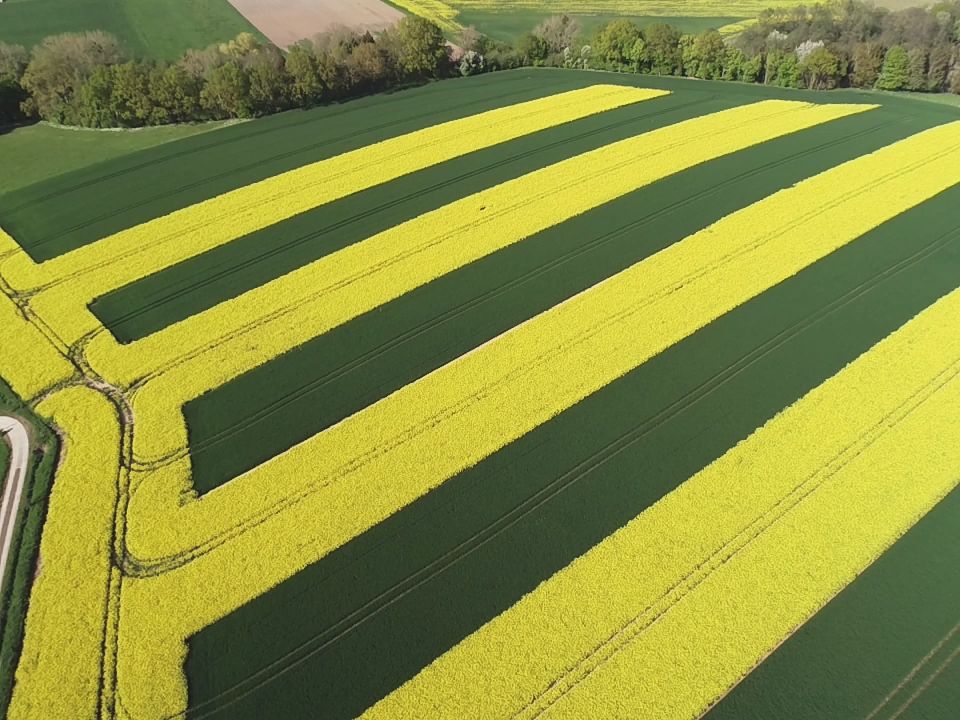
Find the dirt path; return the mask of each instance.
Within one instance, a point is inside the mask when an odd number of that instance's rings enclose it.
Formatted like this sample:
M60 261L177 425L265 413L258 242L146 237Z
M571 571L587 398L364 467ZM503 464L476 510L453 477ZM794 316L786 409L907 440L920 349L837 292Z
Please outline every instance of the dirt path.
M14 417L2 416L0 420L0 433L11 446L10 467L5 483L2 501L0 505L0 564L0 583L2 583L6 570L23 489L29 457L29 441L26 428L20 420Z
M402 12L378 0L230 0L232 5L277 46L286 47L299 40L327 30L336 25L375 31L383 29L403 17Z

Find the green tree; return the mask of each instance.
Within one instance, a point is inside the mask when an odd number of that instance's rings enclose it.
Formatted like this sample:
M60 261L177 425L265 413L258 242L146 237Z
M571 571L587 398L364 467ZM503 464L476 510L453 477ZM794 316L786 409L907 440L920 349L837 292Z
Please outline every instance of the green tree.
M724 69L724 62L726 54L726 46L721 35L715 30L709 30L697 35L694 39L688 55L684 62L686 74L703 79L718 79L722 77Z
M760 81L764 71L764 58L762 54L756 54L744 63L742 67L742 80L746 82L755 83Z
M104 127L111 127L117 125L117 119L114 112L113 99L114 74L112 66L103 65L96 68L78 90L75 102L76 108L76 121L83 126L99 128Z
M125 58L115 37L105 33L97 31L84 33L69 33L47 37L33 49L30 61L23 74L22 86L30 95L27 108L44 119L59 122L71 122L76 120L75 109L72 104L77 91L99 66L117 64Z
M517 52L526 64L538 66L544 64L550 52L549 46L543 38L530 32L524 34L518 39L517 48Z
M841 61L835 54L825 47L819 47L811 52L800 65L799 71L805 85L809 89L824 90L836 87L841 77Z
M678 29L666 24L658 23L647 27L644 32L651 72L660 75L677 75L682 74L683 65L680 45L682 34Z
M291 87L291 79L286 70L283 56L274 47L264 47L246 57L245 62L250 84L250 97L254 114L260 115L278 112L290 107Z
M876 82L875 87L882 90L901 90L905 88L909 80L910 70L910 60L907 52L902 46L896 45L887 50L881 72Z
M743 51L738 48L732 47L727 47L723 61L723 65L722 80L735 81L743 80L748 60ZM756 73L754 73L754 79L748 81L755 82Z
M640 63L645 50L642 31L639 26L627 19L620 19L608 23L597 30L591 43L591 58L596 65L606 69L621 70L636 66Z
M448 63L447 47L441 29L436 25L418 16L406 16L397 23L393 30L396 38L398 49L397 65L399 70L404 76L421 78L428 77L438 77L443 74Z
M290 79L290 92L292 100L297 106L308 107L320 102L324 93L324 86L319 74L317 57L312 48L304 44L295 44L290 48L286 60L286 71Z
M852 60L853 67L850 80L852 86L862 88L870 88L874 87L879 77L883 64L885 53L883 46L877 42L859 42L854 46Z
M200 113L200 98L201 82L179 65L163 67L155 67L150 77L150 94L154 103L150 124L161 124L196 120Z
M22 86L21 81L29 59L29 55L23 46L0 43L0 124L6 124L19 121L24 117L20 107L21 103L27 98L27 93Z
M230 61L212 71L200 95L201 106L213 119L238 118L246 118L253 116L253 105L250 96L250 78L237 61Z
M112 67L113 85L111 99L111 108L115 123L129 127L146 125L152 116L153 104L150 89L150 81L151 67L143 62L132 61Z

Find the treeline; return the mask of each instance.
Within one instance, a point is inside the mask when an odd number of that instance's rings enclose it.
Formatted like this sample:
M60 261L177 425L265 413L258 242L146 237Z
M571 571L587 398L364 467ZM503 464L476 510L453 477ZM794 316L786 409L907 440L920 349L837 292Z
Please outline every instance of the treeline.
M128 58L116 38L102 31L50 36L28 53L24 48L0 43L0 124L36 119L89 127L129 127L230 118L248 118L350 97L442 75L450 68L449 50L440 29L418 17L408 17L376 36L340 28L297 44L286 53L245 33L230 42L187 52L174 64Z
M187 52L174 64L128 58L116 39L103 32L51 36L28 53L24 48L0 43L0 124L36 119L92 127L128 127L231 118L246 118L343 99L430 78L481 73L524 66L547 66L695 77L814 89L845 87L960 93L960 0L893 12L856 0L840 0L833 3L766 11L740 34L729 40L714 29L693 36L663 22L642 27L627 19L613 20L585 38L577 20L564 15L549 18L511 44L495 41L468 26L451 46L439 27L422 18L408 17L377 35L338 29L298 43L285 53L244 33L231 42Z
M845 87L960 93L960 1L944 2L930 7L891 11L857 0L844 0L837 2L764 11L755 22L729 41L715 29L691 36L665 23L641 27L627 19L611 21L588 38L581 37L577 21L564 17L552 18L518 40L517 48L520 64L578 67L758 83L797 88L822 89ZM468 31L465 46L470 47L474 31Z

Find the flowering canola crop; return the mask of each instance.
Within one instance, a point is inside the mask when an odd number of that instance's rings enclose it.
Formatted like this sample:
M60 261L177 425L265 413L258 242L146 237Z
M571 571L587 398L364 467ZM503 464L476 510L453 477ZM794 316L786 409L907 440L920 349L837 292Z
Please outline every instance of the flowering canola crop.
M32 300L36 309L68 345L100 327L98 322L85 306L93 299L164 268L327 203L469 153L608 110L669 94L663 91L606 85L596 85L481 113L389 139L262 180L123 231L36 266L24 255L15 256L0 264L0 273L12 286L22 291L55 286Z
M181 717L189 699L183 670L189 638L689 335L885 222L960 182L960 121L935 128L822 173L744 208L506 332L198 499L192 491L183 402L442 275L684 168L875 106L766 101L649 132L512 180L390 229L135 343L120 348L85 307L98 294L301 211L434 163L513 137L662 93L599 86L438 126L292 172L194 206L36 266L0 232L0 322L16 331L0 352L2 367L24 394L43 393L80 377L90 386L58 388L36 407L66 435L41 546L43 565L32 594L11 718ZM368 717L695 717L958 483L960 448L955 412L960 400L960 289L934 305L443 656L366 713ZM919 460L929 472L910 483L898 482ZM116 384L109 400L96 389L103 379Z
M95 718L100 696L104 629L110 606L110 586L115 585L111 543L118 495L120 429L115 409L104 396L88 388L74 387L60 391L41 401L36 412L51 419L64 438L63 457L56 474L40 548L43 567L33 585L27 618L27 629L8 718L12 720L31 718Z
M122 386L142 382L132 397L140 426L150 430L135 437L134 454L139 461L152 461L186 446L186 429L179 417L179 406L296 346L466 264L683 169L789 133L870 109L868 105L816 105L784 101L766 101L698 118L646 133L535 171L413 219L129 345L120 347L105 333L87 345L86 359L101 375Z
M457 10L441 0L395 0L393 4L410 13L431 21L447 32L456 32L462 28L456 19L459 14Z
M737 306L884 222L959 181L951 169L960 158L960 122L923 133L832 169L733 214L536 317L194 502L180 502L189 489L188 461L135 473L137 488L129 509L133 521L127 546L142 563L163 563L189 549L188 555L223 542L254 523L282 523L284 512L335 516L320 524L330 540L312 547L309 563L392 512ZM302 518L277 535L297 534ZM360 509L339 515L335 509L342 505ZM308 478L295 470L301 467L314 468Z
M955 291L849 365L609 538L600 543L442 657L362 716L367 720L414 718L639 718L683 720L697 716L870 563L960 481L960 428L956 416L960 391L960 291Z

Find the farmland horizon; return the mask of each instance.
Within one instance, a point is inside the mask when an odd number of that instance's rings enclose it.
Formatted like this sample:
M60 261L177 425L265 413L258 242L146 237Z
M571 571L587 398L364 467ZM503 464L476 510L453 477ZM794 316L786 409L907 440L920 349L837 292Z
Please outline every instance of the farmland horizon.
M685 15L686 29L632 14L639 0L596 0L596 24L565 17L561 0L410 0L382 3L205 0L159 34L166 4L130 15L127 0L86 0L57 21L74 32L21 51L0 41L0 116L16 120L0 132L0 366L0 456L5 577L0 578L0 711L19 720L533 718L953 720L960 703L960 550L954 541L960 515L960 94L960 1L898 13L854 2L796 10L789 3L761 14ZM124 37L76 25L110 10L111 21L156 57L128 56ZM319 27L336 17L371 30L333 29L281 49L296 28ZM13 0L24 15L50 13L61 0Z

